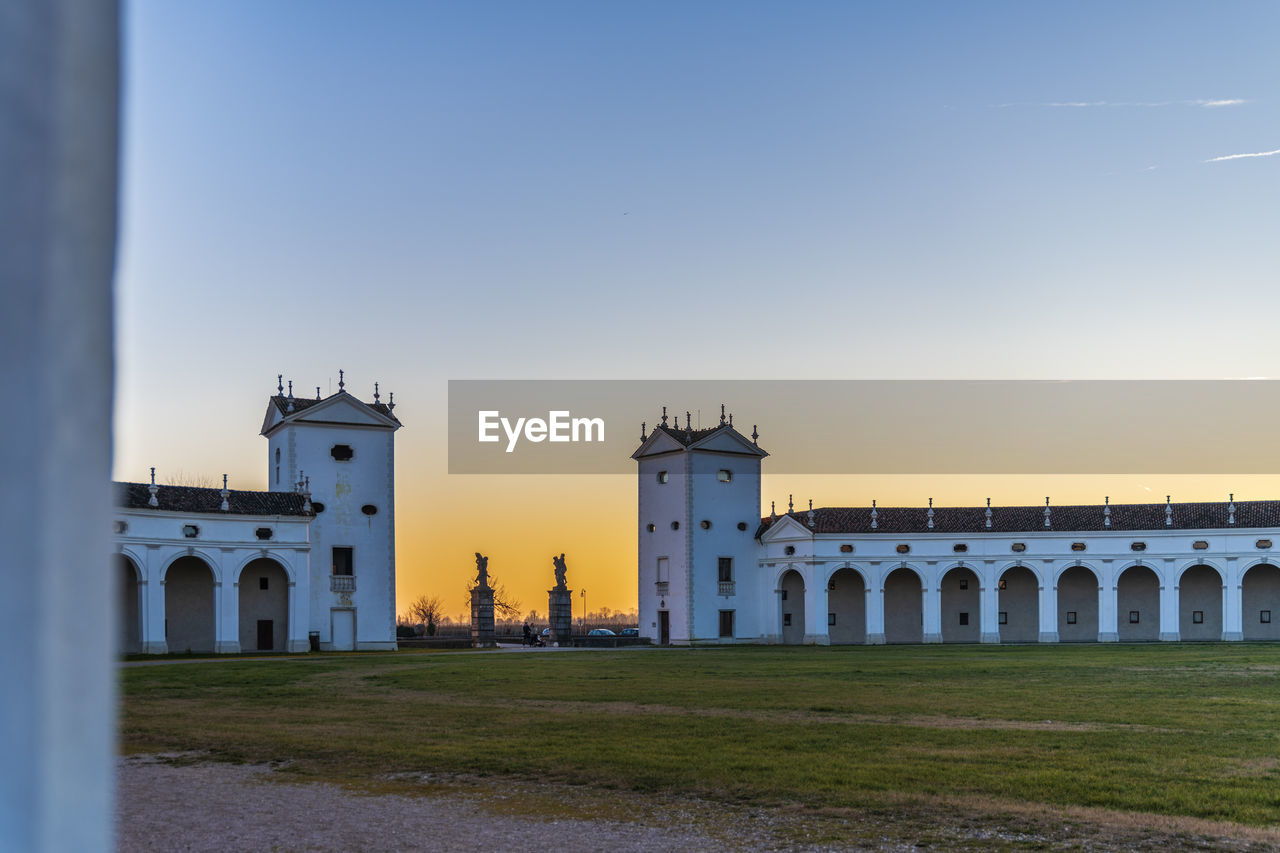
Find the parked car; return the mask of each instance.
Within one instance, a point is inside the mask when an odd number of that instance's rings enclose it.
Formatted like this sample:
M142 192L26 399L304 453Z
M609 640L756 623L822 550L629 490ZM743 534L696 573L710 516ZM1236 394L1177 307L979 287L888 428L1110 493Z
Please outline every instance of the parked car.
M626 637L639 637L639 631L638 627L627 627L629 628L624 628L619 632L619 636Z
M616 636L615 632L606 628L597 628L589 631L587 636Z

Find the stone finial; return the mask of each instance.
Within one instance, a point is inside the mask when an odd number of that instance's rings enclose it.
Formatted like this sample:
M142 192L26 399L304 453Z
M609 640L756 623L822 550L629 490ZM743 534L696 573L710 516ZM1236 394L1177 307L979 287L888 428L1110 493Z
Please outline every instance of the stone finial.
M1109 505L1109 496L1105 496L1104 501L1104 527L1111 527L1111 511Z
M1234 502L1234 493L1230 493L1229 498L1229 503L1228 510L1229 512L1228 525L1235 525L1235 516L1236 508Z
M646 423L642 421L641 435L640 438L641 442L647 441L646 430Z
M777 517L776 508L776 501L771 501L771 520L776 521Z
M692 421L690 412L686 410L686 441L692 441Z
M151 480L148 488L150 495L148 505L152 507L158 507L158 497L157 497L159 488L155 482L155 467L150 468Z
M311 501L311 495L309 489L309 477L303 478L302 487L302 493L304 498L303 511L309 513L313 511L313 507Z
M339 373L340 375L339 387L340 391L343 391L345 386L344 374L344 370L340 369Z
M393 412L395 407L394 396L394 392L390 392L389 397L388 408L389 412Z
M230 493L227 487L228 477L224 472L223 479L223 486L220 494L222 499L220 507L220 511L229 511L229 495Z
M278 391L278 395L284 395L283 379L282 374L278 374L278 385L277 389Z
M292 386L292 382L291 379L288 383L288 404L286 410L287 412L291 412L295 410Z
M726 424L725 404L722 403L721 406L720 425L722 426Z
M679 429L679 420L678 415L673 416L674 428L677 432Z
M1051 527L1050 512L1050 500L1048 496L1046 496L1044 514L1044 524L1045 528Z
M321 390L320 386L316 386L316 400L318 401L322 399L321 396Z
M1166 498L1165 522L1166 526L1172 526L1172 518L1171 495L1167 495Z
M662 410L661 425L665 428L667 425L668 418L667 411L667 407L663 405Z
M992 519L991 500L988 496L986 500L985 521L985 525L989 530L992 526Z
M759 437L757 425L753 424L753 431L752 435L753 445L758 445L758 437Z
M377 404L381 401L380 400L379 383L375 381L375 386L374 403Z
M815 514L813 508L813 502L811 498L809 501L808 520L808 526L812 529L816 528L815 519Z
M872 502L871 519L871 529L878 529L878 513L876 501L874 498Z
M933 499L931 496L928 500L927 525L928 529L934 529L934 520Z
M794 510L793 503L793 495L789 494L788 510L788 514L792 514Z
M733 414L729 413L728 419L728 423L731 428L733 425Z

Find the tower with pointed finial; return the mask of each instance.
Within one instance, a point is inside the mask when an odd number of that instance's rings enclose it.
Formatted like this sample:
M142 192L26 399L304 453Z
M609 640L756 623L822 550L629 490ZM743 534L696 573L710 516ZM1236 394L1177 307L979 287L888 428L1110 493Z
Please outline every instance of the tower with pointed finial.
M363 402L345 390L345 371L339 370L338 393L315 400L294 398L290 382L288 396L275 396L269 403L261 432L267 439L270 491L303 492L315 515L310 527L311 579L310 623L320 627L322 649L395 649L395 528L394 437L401 425L391 408L380 401L380 387L375 383L373 401Z
M762 524L760 485L761 461L768 454L730 424L724 406L716 426L696 430L691 411L686 411L683 425L677 415L670 426L665 406L659 424L650 432L642 423L640 447L631 455L638 467L638 591L641 634L660 644L724 643L758 638L762 630L758 608L747 606L749 591L757 584L759 572L755 535Z

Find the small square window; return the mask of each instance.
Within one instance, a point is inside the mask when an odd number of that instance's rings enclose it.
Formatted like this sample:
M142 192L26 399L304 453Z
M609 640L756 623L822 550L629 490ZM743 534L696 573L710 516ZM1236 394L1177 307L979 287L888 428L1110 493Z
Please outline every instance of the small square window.
M269 578L264 576L259 577L259 590L269 590Z
M1008 624L1008 614L1004 611L1000 611L998 615L998 623L1002 625Z
M1261 610L1260 613L1260 623L1271 623L1271 610Z
M959 578L959 589L964 590L968 589L968 578Z
M657 472L657 482L660 484L665 484L669 482L669 475L668 471L664 470Z
M964 626L969 625L969 612L959 612L959 625Z
M273 532L272 528L266 527L261 527L256 529L255 534L257 539L262 540L269 540L273 537Z
M718 481L727 483L731 482L733 474L731 470L727 469L719 469L717 476Z
M1067 611L1066 616L1066 623L1072 625L1077 624L1077 611Z
M1130 624L1139 624L1140 620L1140 612L1136 610L1131 610L1133 611L1129 611L1129 618L1128 620Z
M788 627L792 625L791 618L791 613L783 613L783 623L784 627Z
M1192 618L1193 624L1203 624L1204 620L1204 611L1193 611Z
M828 617L828 626L836 626L836 614L833 612L829 612Z

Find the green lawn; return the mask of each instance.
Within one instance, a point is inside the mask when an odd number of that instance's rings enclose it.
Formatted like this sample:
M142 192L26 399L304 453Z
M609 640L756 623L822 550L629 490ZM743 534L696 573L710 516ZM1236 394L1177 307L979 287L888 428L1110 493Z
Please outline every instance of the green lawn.
M197 751L230 761L289 761L290 778L327 779L358 785L383 785L392 774L421 772L545 779L600 789L631 789L756 805L840 809L910 808L912 802L990 803L993 809L1024 806L1085 807L1232 822L1260 827L1280 827L1280 645L788 647L511 654L416 653L166 665L123 669L122 748L128 752Z

